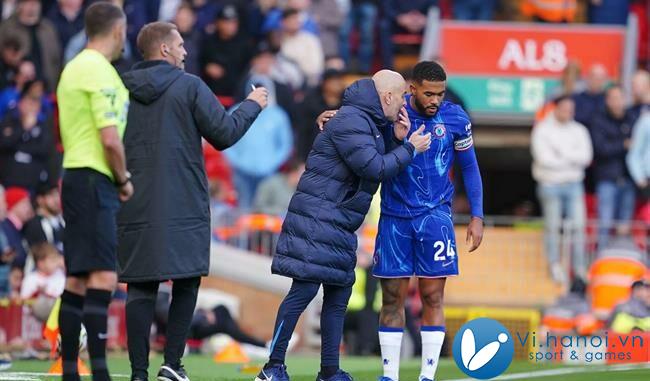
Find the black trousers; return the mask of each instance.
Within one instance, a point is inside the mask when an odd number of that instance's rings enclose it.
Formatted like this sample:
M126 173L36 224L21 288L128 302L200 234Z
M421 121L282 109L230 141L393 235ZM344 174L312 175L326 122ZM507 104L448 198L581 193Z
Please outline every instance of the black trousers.
M132 376L147 379L148 375L150 342L150 333L155 311L159 282L144 282L142 283L129 283L128 287L126 308L128 349L132 372ZM164 363L176 368L180 365L196 304L201 277L173 280L171 303L169 307L166 331L166 344L164 354Z

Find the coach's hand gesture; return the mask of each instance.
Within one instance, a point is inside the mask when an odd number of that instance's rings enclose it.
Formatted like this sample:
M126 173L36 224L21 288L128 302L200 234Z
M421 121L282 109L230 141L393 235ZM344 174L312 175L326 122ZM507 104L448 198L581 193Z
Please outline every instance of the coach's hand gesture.
M431 133L422 134L425 127L423 123L410 137L409 142L413 144L417 153L421 153L429 149L431 142Z
M261 108L265 108L268 104L268 90L263 87L258 87L250 93L247 98L248 99L252 100L259 104Z
M395 138L399 141L403 141L407 136L411 125L409 117L405 107L402 107L399 112L398 119L394 124L394 134Z

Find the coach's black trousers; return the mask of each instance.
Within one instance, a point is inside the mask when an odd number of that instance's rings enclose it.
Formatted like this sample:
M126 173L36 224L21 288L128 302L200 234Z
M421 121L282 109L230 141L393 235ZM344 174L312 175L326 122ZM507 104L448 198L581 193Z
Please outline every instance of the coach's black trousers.
M154 315L159 282L144 282L142 283L129 283L126 309L128 349L132 372L132 377L138 377L146 380L148 376L150 340L150 331ZM179 366L184 350L197 299L200 282L200 277L174 280L172 290L172 298L168 314L168 324L166 328L166 343L164 357L164 363L175 368Z

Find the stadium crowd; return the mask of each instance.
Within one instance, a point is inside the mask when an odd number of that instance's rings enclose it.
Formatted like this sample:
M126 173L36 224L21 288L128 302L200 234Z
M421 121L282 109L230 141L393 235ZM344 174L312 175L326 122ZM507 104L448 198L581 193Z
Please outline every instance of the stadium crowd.
M378 68L393 68L396 35L421 35L426 26L427 10L432 6L440 6L443 17L463 20L532 19L541 22L573 22L577 20L606 24L626 24L629 11L641 15L640 66L647 65L647 1L623 0L545 1L553 7L538 7L541 1L524 1L521 9L513 10L515 1L477 0L195 0L113 0L124 7L128 22L127 41L123 56L114 65L122 73L142 58L136 48L136 35L144 24L157 20L173 21L178 27L187 48L186 71L203 78L224 106L233 106L245 98L252 86L264 86L270 93L269 105L260 115L254 128L234 147L222 153L206 146L204 154L212 189L212 214L216 221L234 207L283 217L312 144L318 132L314 121L324 110L338 110L349 75L366 75ZM97 0L1 0L0 5L0 243L0 297L27 298L40 294L56 298L63 290L62 260L52 253L63 252L62 234L65 223L62 218L58 185L61 175L61 147L58 135L55 90L62 67L84 48L83 10ZM564 210L577 233L585 229L584 179L596 194L600 224L599 247L607 246L612 229L624 235L635 215L637 201L648 200L650 169L650 113L643 113L650 104L650 74L642 69L636 73L631 84L633 104L627 107L623 88L600 66L584 69L583 79L577 62L566 68L562 86L533 129L532 141L533 169L546 226L546 248L555 278L561 278L557 264L560 227ZM584 278L584 243L579 234L574 241L574 269Z

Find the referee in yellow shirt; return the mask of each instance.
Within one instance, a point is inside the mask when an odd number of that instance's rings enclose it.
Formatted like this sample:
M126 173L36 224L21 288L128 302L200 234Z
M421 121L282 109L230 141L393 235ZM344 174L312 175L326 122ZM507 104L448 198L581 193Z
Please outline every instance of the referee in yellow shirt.
M62 198L66 230L64 239L66 274L66 287L61 299L59 321L63 367L63 380L80 380L77 365L80 326L82 321L88 333L88 348L94 381L110 380L106 362L107 311L116 283L116 215L120 207L120 201L126 202L134 192L125 164L125 157L122 139L126 125L129 95L118 74L110 62L121 56L126 36L126 16L120 8L106 1L92 4L85 12L84 20L88 43L87 47L65 66L57 90L61 136L64 148Z

